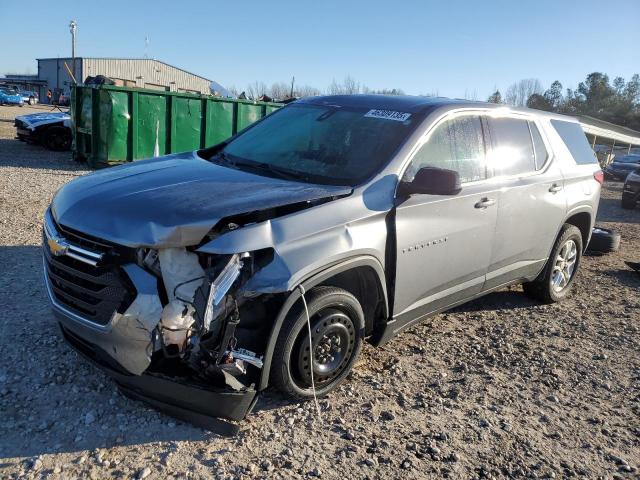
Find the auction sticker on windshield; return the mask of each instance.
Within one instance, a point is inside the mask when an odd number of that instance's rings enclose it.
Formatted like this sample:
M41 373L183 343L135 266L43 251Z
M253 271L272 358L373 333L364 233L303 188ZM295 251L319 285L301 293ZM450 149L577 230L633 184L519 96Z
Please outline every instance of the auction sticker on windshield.
M410 118L411 114L409 113L387 110L373 109L365 114L365 117L383 119L403 122Z

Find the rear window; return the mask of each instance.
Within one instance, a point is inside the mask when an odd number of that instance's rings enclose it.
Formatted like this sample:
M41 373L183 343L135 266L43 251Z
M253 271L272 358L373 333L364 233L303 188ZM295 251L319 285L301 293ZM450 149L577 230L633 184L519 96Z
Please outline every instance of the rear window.
M597 159L594 152L591 148L581 127L578 123L555 120L551 120L551 123L564 142L577 164L588 164L597 163Z

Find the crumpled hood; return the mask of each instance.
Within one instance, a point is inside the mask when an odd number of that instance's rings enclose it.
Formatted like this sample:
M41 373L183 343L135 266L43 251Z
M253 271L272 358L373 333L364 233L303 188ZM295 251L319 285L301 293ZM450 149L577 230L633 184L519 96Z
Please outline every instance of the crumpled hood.
M217 165L199 158L193 151L124 165L95 172L72 181L59 190L52 203L52 212L56 221L61 225L95 237L130 247L174 247L198 244L213 226L225 217L290 204L349 194L351 187L306 184L257 175Z

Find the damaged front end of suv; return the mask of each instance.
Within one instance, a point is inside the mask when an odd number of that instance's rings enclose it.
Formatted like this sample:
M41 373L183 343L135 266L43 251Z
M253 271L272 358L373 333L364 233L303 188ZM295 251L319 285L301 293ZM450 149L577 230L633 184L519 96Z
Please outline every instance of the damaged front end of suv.
M262 372L266 344L273 322L284 301L283 288L277 287L277 272L285 273L271 248L227 254L214 254L200 251L198 247L127 247L84 234L59 224L49 209L44 217L44 262L47 289L65 339L79 352L112 375L126 394L148 402L177 416L205 426L212 426L212 416L241 420L254 404ZM222 222L224 227L212 229L201 243L205 245L221 235L240 228L239 224ZM259 274L268 265L266 276L272 280L266 290Z
M264 358L272 327L290 288L291 274L283 259L276 254L273 227L274 219L323 204L350 193L348 188L327 186L323 188L252 175L215 166L189 153L88 175L60 189L45 216L43 234L44 267L47 290L65 339L80 353L109 373L127 395L141 399L178 417L219 430L221 426L212 417L241 420L256 402L258 386L265 383ZM199 189L224 192L228 199L217 201L215 213L190 203L178 208L177 202L200 194ZM159 168L198 178L197 182L184 182L177 178L163 175L157 186L152 186ZM241 231L251 232L250 239L228 240ZM121 202L112 193L123 188L128 192ZM111 200L98 206L97 196L108 195ZM252 190L251 204L242 203L248 196L247 189ZM144 211L147 220L139 223L136 218ZM113 188L114 172L121 181ZM172 191L160 199L158 191Z
M226 142L207 149L140 161L79 177L59 190L44 218L44 270L48 294L65 338L76 350L110 374L125 393L194 423L211 426L214 417L242 420L256 402L257 394L271 383L290 397L305 399L328 394L347 377L365 339L382 339L390 317L385 266L388 222L398 178L385 167L399 148L409 149L405 142L422 120L422 110L410 113L370 110L374 97L337 106L333 99L296 102L272 114Z
M125 393L153 404L185 419L207 425L200 417L221 417L238 420L245 416L256 397L256 388L263 365L264 343L256 340L268 336L268 324L263 317L279 303L274 295L257 300L250 293L241 291L248 281L270 258L269 251L222 255L209 255L182 247L128 249L82 236L59 226L48 211L45 221L45 272L49 294L66 340L78 351L111 374Z

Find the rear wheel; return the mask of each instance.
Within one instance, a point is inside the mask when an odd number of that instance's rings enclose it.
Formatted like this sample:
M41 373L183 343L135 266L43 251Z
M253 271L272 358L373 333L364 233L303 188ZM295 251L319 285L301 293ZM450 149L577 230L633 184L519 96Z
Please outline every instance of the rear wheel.
M581 260L583 248L581 231L573 225L565 224L562 229L544 269L534 281L523 284L524 291L528 295L546 303L554 303L562 300L569 295Z
M317 397L323 397L333 390L346 378L362 348L364 325L364 317L362 309L356 298L345 290L333 287L316 287L306 295L311 327L311 347L309 343L307 320L304 308L300 305L288 315L283 324L275 347L271 371L271 380L278 389L289 396L300 399L313 398L311 375L312 370Z
M70 149L72 141L71 134L68 128L58 126L49 127L43 134L42 143L47 149L55 151L65 151Z

